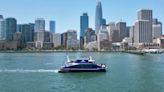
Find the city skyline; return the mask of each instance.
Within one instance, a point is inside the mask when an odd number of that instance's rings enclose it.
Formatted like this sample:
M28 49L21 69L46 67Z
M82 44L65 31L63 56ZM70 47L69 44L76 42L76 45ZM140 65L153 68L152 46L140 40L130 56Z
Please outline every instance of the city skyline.
M13 3L7 3L9 2L8 0L4 0L0 5L0 14L4 16L5 18L9 17L13 17L17 19L18 23L19 24L31 22L34 23L35 19L38 18L44 18L46 21L46 30L50 29L49 28L49 20L55 20L56 22L56 32L60 33L64 32L69 29L74 29L78 31L78 35L80 32L80 20L79 16L84 12L88 13L90 24L89 22L89 27L94 28L95 24L95 16L96 0L92 0L85 2L85 0L82 1L78 0L71 0L74 1L74 4L70 2L58 1L49 0L49 2L42 0L37 1L39 0L31 1L33 0L23 1L21 0L9 1ZM134 25L136 18L137 10L142 9L140 8L152 9L154 13L154 18L158 18L163 24L164 17L162 15L162 7L164 7L159 4L164 3L164 1L161 0L157 1L145 1L147 0L141 1L131 1L129 0L121 1L120 4L117 4L117 1L111 0L112 1L105 0L101 0L103 12L103 16L107 21L107 23L111 22L126 21L128 26ZM39 7L45 5L47 7ZM26 12L22 10L27 9ZM65 17L65 14L67 14L67 17ZM74 11L69 11L72 9ZM27 5L30 4L30 7ZM125 3L127 3L126 5L125 7ZM131 7L130 9L127 7ZM123 7L124 5L124 8L120 8ZM49 11L46 10L49 9Z

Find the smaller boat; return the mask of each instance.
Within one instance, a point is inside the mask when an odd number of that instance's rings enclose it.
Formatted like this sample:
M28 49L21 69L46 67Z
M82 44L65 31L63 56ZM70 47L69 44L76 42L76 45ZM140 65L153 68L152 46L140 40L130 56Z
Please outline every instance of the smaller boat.
M144 51L145 53L154 54L162 54L162 50L160 49L145 49Z
M95 60L91 59L93 58L91 57L87 59L82 59L70 60L68 56L67 58L67 62L66 60L64 67L63 65L59 71L59 73L75 72L106 72L106 65L102 64L97 64L96 65Z

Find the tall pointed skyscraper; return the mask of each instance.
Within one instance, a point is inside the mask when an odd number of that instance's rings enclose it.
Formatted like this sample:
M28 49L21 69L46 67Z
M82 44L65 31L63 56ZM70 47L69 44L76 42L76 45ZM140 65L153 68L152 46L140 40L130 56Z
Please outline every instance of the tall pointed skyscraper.
M95 21L95 29L97 33L102 25L102 18L103 20L102 16L103 18L102 12L102 8L101 1L99 0L97 2L96 8Z

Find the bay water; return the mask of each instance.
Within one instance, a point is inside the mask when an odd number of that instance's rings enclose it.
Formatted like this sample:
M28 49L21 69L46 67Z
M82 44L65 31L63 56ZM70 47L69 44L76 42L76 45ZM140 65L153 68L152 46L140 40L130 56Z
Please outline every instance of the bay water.
M71 52L67 53L61 52L62 53L56 53L0 53L0 92L164 92L164 54L150 55L152 54L142 55L136 55L124 53L114 53L92 52ZM98 63L107 64L107 73L57 73L58 69L63 65L66 60L67 56L70 56L70 58L85 58L91 56Z

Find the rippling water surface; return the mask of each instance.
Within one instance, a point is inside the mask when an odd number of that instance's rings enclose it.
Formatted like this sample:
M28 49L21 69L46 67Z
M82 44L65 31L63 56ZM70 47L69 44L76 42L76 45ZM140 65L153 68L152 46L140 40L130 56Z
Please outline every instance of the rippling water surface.
M0 56L0 92L164 92L164 54L158 55L147 55L143 56L121 53L92 53L86 52L88 53L1 53ZM106 64L108 68L106 73L71 73L61 74L57 72L59 68L63 65L67 55L68 55L72 58L87 57L91 56L98 62L96 63L101 63Z

